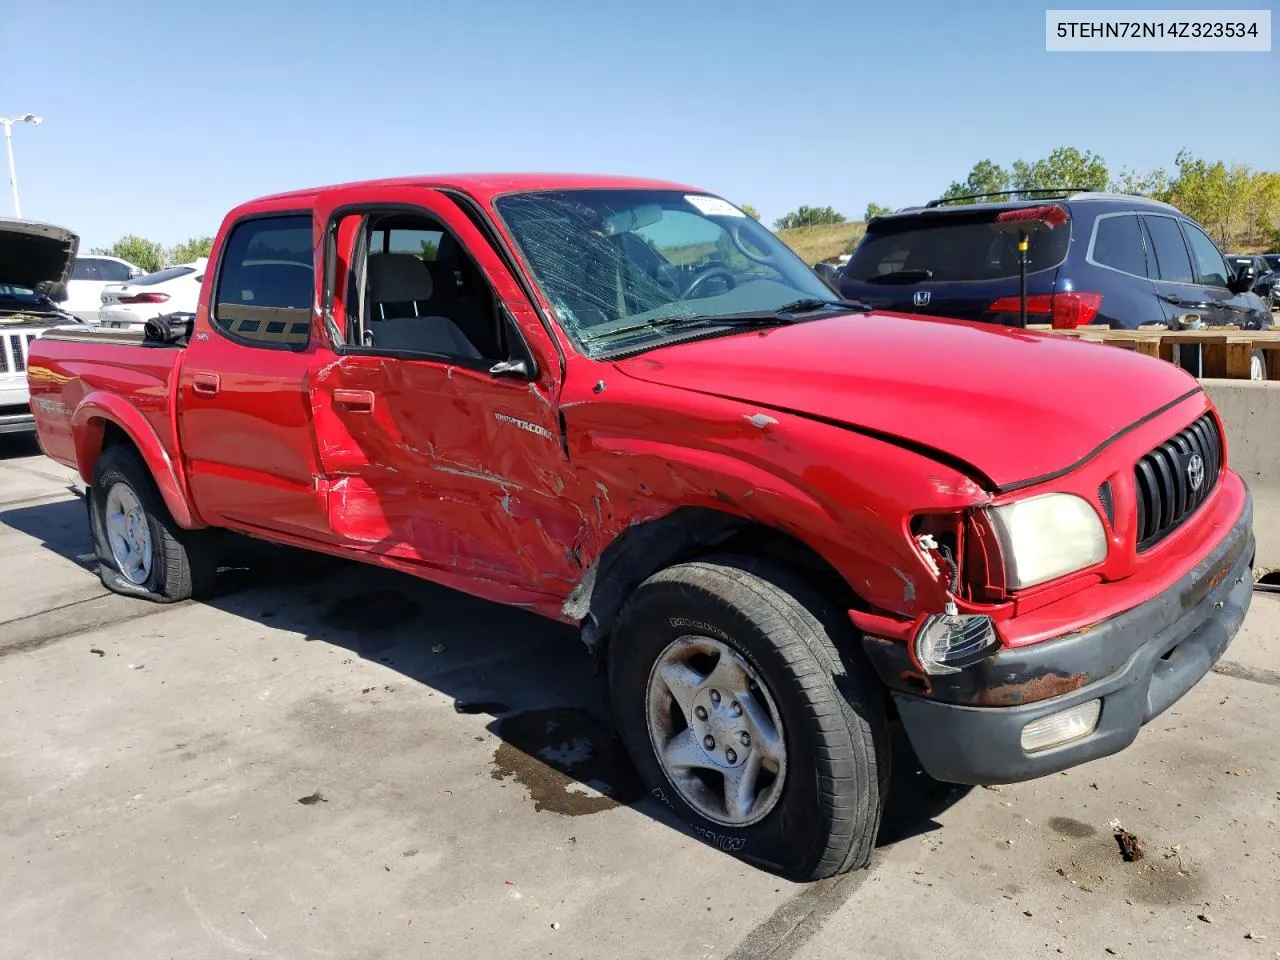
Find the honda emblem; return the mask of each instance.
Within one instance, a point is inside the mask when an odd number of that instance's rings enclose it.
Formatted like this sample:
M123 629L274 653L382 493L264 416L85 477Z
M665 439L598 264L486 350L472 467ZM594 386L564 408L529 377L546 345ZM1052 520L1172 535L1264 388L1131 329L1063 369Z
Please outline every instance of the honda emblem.
M913 299L915 306L923 307L929 304L931 296L930 291L916 291L914 294Z

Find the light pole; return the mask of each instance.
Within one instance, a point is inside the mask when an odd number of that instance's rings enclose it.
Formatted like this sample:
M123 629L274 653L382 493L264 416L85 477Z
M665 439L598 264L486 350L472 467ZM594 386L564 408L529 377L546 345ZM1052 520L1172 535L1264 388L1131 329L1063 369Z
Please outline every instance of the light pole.
M15 219L21 219L20 204L12 142L12 128L14 123L28 122L38 126L42 121L42 117L30 113L13 117L0 117L0 124L3 124L8 158L9 172L14 214Z

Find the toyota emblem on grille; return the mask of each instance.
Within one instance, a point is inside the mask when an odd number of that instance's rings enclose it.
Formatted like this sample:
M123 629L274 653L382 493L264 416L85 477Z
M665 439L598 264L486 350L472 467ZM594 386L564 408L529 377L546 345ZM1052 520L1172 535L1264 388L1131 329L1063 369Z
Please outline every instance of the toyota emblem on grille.
M931 297L931 293L928 291L918 291L914 293L913 301L916 306L925 306L929 304Z
M1204 482L1205 476L1205 465L1202 457L1198 454L1193 454L1189 459L1187 465L1187 477L1192 491L1199 491Z

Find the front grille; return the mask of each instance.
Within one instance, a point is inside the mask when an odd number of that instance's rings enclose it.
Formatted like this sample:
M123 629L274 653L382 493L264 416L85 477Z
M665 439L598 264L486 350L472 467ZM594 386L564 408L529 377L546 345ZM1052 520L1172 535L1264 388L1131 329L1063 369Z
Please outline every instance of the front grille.
M35 338L37 334L9 334L0 337L0 373L23 373L27 367L28 344Z
M1188 427L1141 458L1135 466L1135 482L1137 525L1137 550L1141 552L1155 545L1175 530L1205 501L1216 485L1222 465L1222 445L1216 423L1210 414L1205 414Z

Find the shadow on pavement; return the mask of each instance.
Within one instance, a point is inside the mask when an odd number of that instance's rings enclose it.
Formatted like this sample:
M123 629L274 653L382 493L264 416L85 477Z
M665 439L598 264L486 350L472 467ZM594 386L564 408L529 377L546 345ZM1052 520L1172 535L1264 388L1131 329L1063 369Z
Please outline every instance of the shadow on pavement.
M0 461L17 459L43 455L35 436L34 432L24 433L0 434Z
M645 795L611 725L601 686L576 630L522 610L485 601L393 571L230 536L219 589L205 604L250 621L301 635L306 641L330 644L387 667L452 699L458 712L492 717L487 727L500 741L490 772L496 779L513 779L525 787L535 808L576 817L627 804L687 835L690 831L662 804ZM900 734L895 736L891 784L878 845L885 846L941 828L933 818L960 800L968 791L935 782L922 772L908 743ZM0 522L37 540L45 548L79 565L89 577L95 569L83 501L79 498L0 511Z

